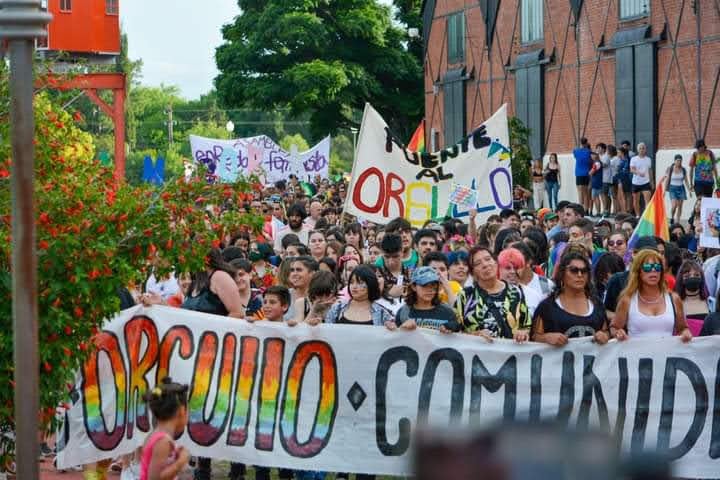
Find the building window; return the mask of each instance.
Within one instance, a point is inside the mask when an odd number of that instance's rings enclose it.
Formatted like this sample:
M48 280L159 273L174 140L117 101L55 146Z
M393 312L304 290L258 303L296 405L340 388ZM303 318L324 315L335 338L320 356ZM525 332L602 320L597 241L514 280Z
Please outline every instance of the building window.
M448 70L443 79L444 105L444 143L445 147L451 146L462 140L466 133L466 107L465 82L467 78L465 74L465 68L459 68L452 70Z
M63 12L70 12L72 9L72 0L60 0L60 11Z
M539 41L543 39L543 0L522 0L521 5L521 43L525 44Z
M450 15L447 19L447 31L448 59L448 63L453 64L464 62L465 57L465 21L464 12L460 12Z
M119 8L118 4L119 0L106 0L106 14L111 15L115 15L119 14Z
M647 16L649 13L649 6L650 0L620 0L620 19L628 19L638 17Z

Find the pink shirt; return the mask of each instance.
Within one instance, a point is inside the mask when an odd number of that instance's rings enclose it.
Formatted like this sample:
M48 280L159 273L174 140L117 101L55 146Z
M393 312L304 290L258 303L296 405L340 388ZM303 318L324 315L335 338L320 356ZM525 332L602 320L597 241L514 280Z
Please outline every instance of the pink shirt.
M153 454L153 450L158 441L166 438L171 441L172 451L166 461L165 466L172 464L177 460L177 456L175 446L173 440L167 433L160 431L156 431L151 434L143 448L141 457L140 472L140 480L148 480L148 472Z

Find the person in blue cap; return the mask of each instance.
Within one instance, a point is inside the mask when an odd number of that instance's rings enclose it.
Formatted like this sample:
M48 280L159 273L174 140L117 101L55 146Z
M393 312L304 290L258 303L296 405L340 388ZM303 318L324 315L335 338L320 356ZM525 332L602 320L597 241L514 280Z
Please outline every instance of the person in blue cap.
M437 330L446 333L461 331L461 325L457 320L456 313L453 309L442 303L440 299L440 277L433 267L423 266L413 271L405 300L405 304L396 315L395 323L401 330L413 330L418 327Z

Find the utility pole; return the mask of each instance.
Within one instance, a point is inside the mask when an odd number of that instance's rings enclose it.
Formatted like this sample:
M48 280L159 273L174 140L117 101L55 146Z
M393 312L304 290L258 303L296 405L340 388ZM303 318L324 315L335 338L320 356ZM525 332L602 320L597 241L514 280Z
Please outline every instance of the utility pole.
M38 438L39 388L37 269L34 192L34 146L35 128L33 104L33 53L36 39L47 37L46 26L53 16L42 10L40 0L0 0L0 41L8 41L10 68L10 132L12 147L11 192L12 200L12 306L15 371L14 412L16 440L16 456L17 478L24 480L36 480L40 477L37 460L39 450Z
M172 147L173 145L173 108L171 103L166 110L166 112L168 116L168 138L169 146Z

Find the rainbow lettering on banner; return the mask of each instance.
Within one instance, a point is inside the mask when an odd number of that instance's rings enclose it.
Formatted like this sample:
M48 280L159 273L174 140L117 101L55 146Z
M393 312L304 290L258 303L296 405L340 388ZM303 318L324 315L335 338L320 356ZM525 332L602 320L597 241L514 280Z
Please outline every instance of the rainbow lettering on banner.
M337 410L337 368L334 356L330 347L327 343L318 341L311 341L299 345L290 363L291 367L287 374L285 393L282 408L280 427L281 441L285 450L293 456L305 458L317 455L328 442ZM317 410L309 439L303 443L298 440L297 435L298 420L301 390L307 366L316 357L320 364L320 396Z
M256 431L255 447L259 450L272 451L274 443L274 438L281 378L285 343L283 339L271 338L264 341L264 355L260 391L258 401L258 415Z
M144 394L148 391L149 386L146 376L155 364L157 360L158 350L158 332L153 321L144 316L138 316L126 324L124 329L125 343L129 362L128 374L130 381L129 388L127 429L127 438L132 438L135 423L141 432L148 432L150 428L147 405L143 398ZM143 337L147 338L147 347L142 358L140 358L140 353Z
M162 379L169 376L170 363L170 359L176 344L179 344L179 354L181 358L186 360L190 358L194 351L194 345L192 332L187 326L174 326L167 331L161 343L156 376L156 384L160 384Z
M90 357L83 367L83 380L80 388L82 392L85 427L91 441L97 449L106 451L114 449L121 441L125 431L126 409L126 393L127 383L126 372L121 350L117 336L110 332L103 332L95 338L96 353ZM111 370L110 375L114 378L115 408L115 418L113 432L109 432L102 411L103 400L101 396L99 380L101 374L99 370L101 352L109 357Z
M235 395L235 402L229 430L227 444L235 446L244 446L247 440L251 409L251 399L258 367L259 341L256 337L242 337L241 344L241 356L240 360L239 373L236 384Z
M188 433L193 440L200 445L207 446L214 444L223 433L229 417L230 395L234 370L236 345L236 337L232 334L226 334L224 338L221 363L218 375L217 390L215 394L215 401L208 421L205 417L205 409L209 396L210 385L218 348L218 338L214 332L206 332L201 339L199 353L189 400Z

